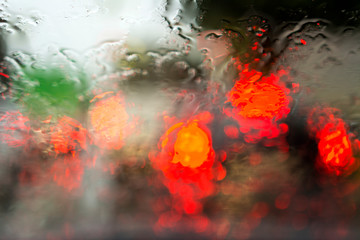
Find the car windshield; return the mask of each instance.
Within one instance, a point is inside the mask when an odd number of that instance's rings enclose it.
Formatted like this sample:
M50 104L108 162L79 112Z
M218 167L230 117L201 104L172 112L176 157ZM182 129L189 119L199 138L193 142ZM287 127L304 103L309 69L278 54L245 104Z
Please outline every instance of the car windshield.
M360 2L354 1L298 0L294 1L234 0L77 0L0 0L0 239L237 239L360 239L358 206L360 202Z

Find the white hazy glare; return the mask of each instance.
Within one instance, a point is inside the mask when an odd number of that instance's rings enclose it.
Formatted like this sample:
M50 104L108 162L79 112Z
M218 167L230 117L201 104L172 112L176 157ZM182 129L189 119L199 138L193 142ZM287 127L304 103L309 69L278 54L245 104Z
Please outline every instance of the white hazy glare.
M69 48L78 51L82 51L106 41L110 41L123 40L131 34L131 38L146 40L146 44L152 44L164 35L168 26L164 22L162 16L165 10L165 0L159 0L63 0L12 0L7 2L5 11L8 11L12 16L12 22L16 22L20 19L25 20L22 25L25 30L25 36L22 34L9 34L7 41L9 50L22 50L34 52L50 44L54 44L64 48ZM33 17L39 19L38 24L34 24Z

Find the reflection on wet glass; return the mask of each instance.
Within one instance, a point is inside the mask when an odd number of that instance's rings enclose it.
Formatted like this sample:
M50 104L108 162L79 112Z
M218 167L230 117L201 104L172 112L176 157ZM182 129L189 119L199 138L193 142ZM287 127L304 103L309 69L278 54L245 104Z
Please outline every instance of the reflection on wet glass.
M288 3L280 0L273 3L245 1L240 5L235 1L226 0L221 6L215 1L116 1L112 0L72 1L0 1L0 207L0 236L8 239L246 239L359 239L358 225L360 139L359 22L360 5L356 4L313 2L309 5L304 2Z

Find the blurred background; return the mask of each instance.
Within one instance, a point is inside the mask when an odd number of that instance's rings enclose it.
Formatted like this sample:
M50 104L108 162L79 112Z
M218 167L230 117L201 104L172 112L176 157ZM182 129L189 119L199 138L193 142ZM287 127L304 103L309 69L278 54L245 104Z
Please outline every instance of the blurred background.
M44 1L0 0L0 239L285 239L358 239L360 192L360 69L360 4L356 1L291 1L137 0Z

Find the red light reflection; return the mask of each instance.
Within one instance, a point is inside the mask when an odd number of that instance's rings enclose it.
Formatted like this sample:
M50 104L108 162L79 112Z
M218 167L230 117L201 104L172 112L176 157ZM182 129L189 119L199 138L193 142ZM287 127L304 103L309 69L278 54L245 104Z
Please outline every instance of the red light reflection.
M53 145L55 153L57 154L54 162L50 170L53 179L58 185L70 190L80 187L84 170L84 165L80 158L80 150L87 150L87 130L77 121L69 117L65 116L58 120L58 124L51 129L51 144Z
M309 113L308 123L311 133L315 135L318 143L318 158L316 163L318 168L322 169L326 174L343 175L347 175L352 173L357 168L357 162L353 155L351 143L348 136L346 123L340 118L336 117L339 112L339 110L332 108L315 108Z
M84 173L84 167L82 162L77 153L73 155L65 155L56 159L50 170L50 172L53 177L53 181L58 185L65 188L70 191L70 190L78 188L81 186L83 171Z
M30 127L28 124L29 120L27 117L23 116L21 112L17 111L10 112L6 112L5 114L0 115L0 141L6 144L11 147L17 147L24 146L30 137L29 133Z
M51 139L51 143L54 147L54 151L57 153L73 153L78 150L87 148L86 141L87 134L87 130L78 122L76 120L66 116L60 118L57 125L52 128Z
M277 121L287 116L290 111L289 105L291 97L287 95L291 92L287 89L279 82L279 76L272 75L268 76L263 76L262 73L254 70L249 70L248 65L247 64L240 74L240 78L236 82L234 86L228 94L228 100L231 104L233 108L225 108L224 110L227 115L237 120L240 126L240 131L245 134L245 140L248 142L256 142L263 138L273 139L286 132L288 127L283 124L277 124Z
M193 117L187 121L179 121L175 118L165 117L166 124L171 126L161 138L159 142L159 153L150 153L149 157L153 164L154 168L162 171L163 175L161 178L163 183L172 195L172 203L169 207L175 210L176 217L172 217L172 219L178 219L182 214L201 217L202 207L201 199L213 194L215 190L214 181L223 179L226 174L225 170L219 162L215 160L215 152L212 146L212 140L210 131L206 126L212 119L212 115L208 112L204 112ZM159 227L167 227L163 220L169 213L162 213L158 222ZM203 223L201 228L205 230ZM194 224L195 227L200 224Z

